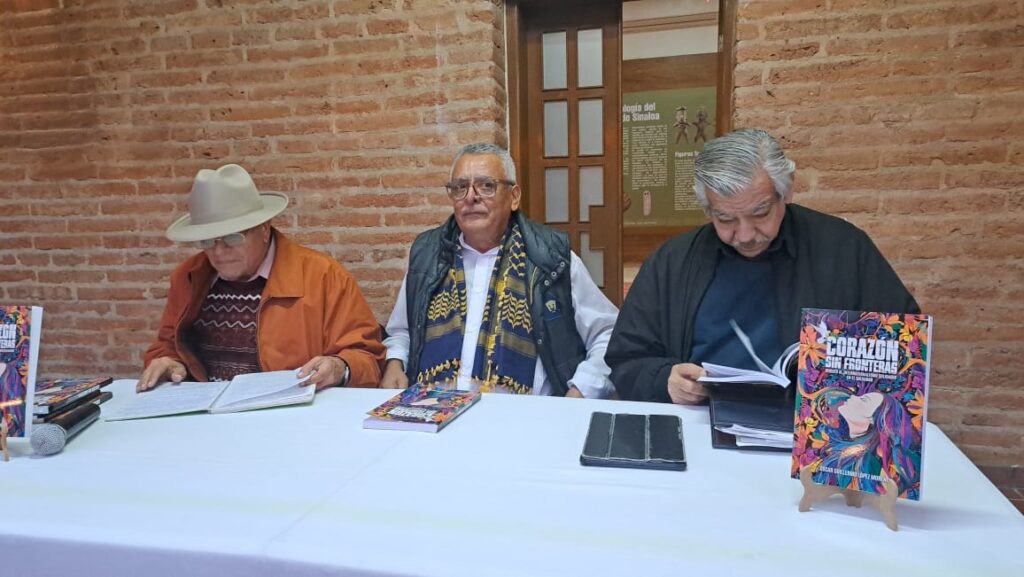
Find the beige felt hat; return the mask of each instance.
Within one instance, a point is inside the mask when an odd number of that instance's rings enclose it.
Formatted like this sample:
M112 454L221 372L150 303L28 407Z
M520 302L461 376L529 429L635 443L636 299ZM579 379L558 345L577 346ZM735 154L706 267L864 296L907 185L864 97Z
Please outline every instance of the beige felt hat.
M166 230L166 235L170 240L182 242L206 240L249 229L272 219L287 207L288 197L282 193L259 193L251 177L245 169L235 164L229 164L214 170L206 169L200 170L195 178L188 202L190 212L173 222Z

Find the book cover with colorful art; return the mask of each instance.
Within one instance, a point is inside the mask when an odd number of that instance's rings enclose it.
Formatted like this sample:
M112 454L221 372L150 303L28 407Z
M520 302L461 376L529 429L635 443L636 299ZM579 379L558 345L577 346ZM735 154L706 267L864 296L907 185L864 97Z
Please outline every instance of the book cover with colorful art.
M6 424L9 438L26 437L30 434L35 380L43 308L26 306L0 305L0 416Z
M112 382L112 377L86 377L84 378L50 379L37 382L35 389L35 397L33 405L34 415L47 415L65 409L93 393L97 392L100 388Z
M900 498L920 500L924 424L926 419L932 320L929 315L804 309L801 327L794 441L791 475L798 479L801 468L808 466L816 483L875 494L886 494L886 486L895 486Z
M415 384L368 412L369 417L364 420L364 428L379 429L418 430L436 432L445 426L479 400L481 393L474 391L464 391L452 389L450 385L440 384Z

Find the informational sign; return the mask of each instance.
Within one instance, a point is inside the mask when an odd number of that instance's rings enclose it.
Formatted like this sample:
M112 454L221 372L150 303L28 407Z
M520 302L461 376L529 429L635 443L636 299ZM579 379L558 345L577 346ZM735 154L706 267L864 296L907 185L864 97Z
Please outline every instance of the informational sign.
M624 93L622 98L623 154L623 188L629 198L623 219L624 227L677 227L702 225L708 220L696 200L693 190L694 163L697 155L706 141L714 136L716 92L714 87Z

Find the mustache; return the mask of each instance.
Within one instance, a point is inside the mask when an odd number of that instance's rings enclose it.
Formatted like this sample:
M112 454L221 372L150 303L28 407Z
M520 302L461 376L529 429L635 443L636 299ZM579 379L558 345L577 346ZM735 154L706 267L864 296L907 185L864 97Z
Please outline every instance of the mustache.
M748 250L771 243L770 239L764 238L758 238L752 241L744 242L735 242L731 243L731 246L736 249L741 249Z

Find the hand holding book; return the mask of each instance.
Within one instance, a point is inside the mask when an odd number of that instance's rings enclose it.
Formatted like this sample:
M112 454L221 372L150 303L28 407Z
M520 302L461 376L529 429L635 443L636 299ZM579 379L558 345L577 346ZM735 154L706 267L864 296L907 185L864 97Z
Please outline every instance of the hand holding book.
M699 403L707 398L707 391L704 385L700 382L707 373L705 369L691 363L681 363L672 366L667 383L669 396L674 404L694 405Z
M759 369L756 371L725 366L706 362L701 364L708 373L699 379L703 383L712 383L767 384L786 388L791 383L785 371L795 358L799 349L799 343L794 343L785 349L772 367L767 366L757 355L749 338L740 328L735 321L730 320L730 324L742 344Z
M347 384L349 368L346 362L338 356L328 355L315 357L298 369L297 376L308 380L307 385L314 385L314 390L319 391L325 388Z

